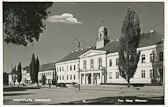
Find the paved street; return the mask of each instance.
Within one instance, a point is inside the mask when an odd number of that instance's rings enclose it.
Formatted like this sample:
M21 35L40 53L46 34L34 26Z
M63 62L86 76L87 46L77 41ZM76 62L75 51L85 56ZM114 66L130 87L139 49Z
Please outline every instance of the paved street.
M162 86L145 86L138 89L134 87L127 88L126 86L98 85L97 86L93 85L82 85L80 90L79 92L78 88L74 88L70 86L67 87L69 88L57 88L53 85L50 90L48 87L43 87L39 89L27 88L19 88L19 91L17 91L8 87L9 88L5 88L4 93L4 103L5 105L12 104L50 104L159 104L163 104L163 95L164 95L163 91L164 91ZM143 100L147 102L135 102L135 99ZM23 101L23 100L27 100L28 101ZM130 101L133 100L133 102Z

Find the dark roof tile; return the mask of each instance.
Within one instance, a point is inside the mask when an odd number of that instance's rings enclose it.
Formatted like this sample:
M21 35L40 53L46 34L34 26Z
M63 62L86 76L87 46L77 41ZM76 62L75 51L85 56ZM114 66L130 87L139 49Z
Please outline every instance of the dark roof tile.
M139 46L138 46L139 48L142 47L148 46L155 45L161 42L163 37L163 35L155 31L151 33L142 34L140 38ZM118 52L119 50L120 45L119 41L113 41L115 42L108 43L105 47L98 49L97 49L94 47L90 49L80 50L80 55L92 49L93 50L100 50L107 51L107 54L110 53ZM66 56L57 62L57 63L67 61L74 60L78 58L78 52L73 52L75 53L71 53Z
M56 63L54 61L53 63L49 63L41 65L39 72L44 71L51 70L55 70L55 65Z

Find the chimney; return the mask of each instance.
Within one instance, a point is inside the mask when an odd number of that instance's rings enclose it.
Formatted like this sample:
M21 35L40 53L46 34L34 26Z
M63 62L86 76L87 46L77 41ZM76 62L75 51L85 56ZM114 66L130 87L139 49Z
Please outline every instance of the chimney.
M81 49L84 50L84 48Z
M75 51L70 52L73 53Z
M78 50L75 51L78 52Z
M119 41L119 39L116 39L116 41Z

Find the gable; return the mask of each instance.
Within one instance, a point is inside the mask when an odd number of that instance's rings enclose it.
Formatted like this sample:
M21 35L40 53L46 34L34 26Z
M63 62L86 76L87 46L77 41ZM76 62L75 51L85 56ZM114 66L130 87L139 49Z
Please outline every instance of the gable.
M81 55L80 54L80 58L89 57L96 56L104 54L106 54L106 51L94 50L90 50L86 52Z

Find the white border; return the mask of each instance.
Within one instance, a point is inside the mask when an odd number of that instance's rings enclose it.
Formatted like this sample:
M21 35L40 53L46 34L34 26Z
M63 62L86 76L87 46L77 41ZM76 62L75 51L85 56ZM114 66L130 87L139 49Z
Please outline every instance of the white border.
M167 68L166 66L168 65L167 61L168 61L167 53L165 52L168 52L167 48L168 45L167 40L168 42L167 38L168 32L167 30L168 26L168 20L167 22L168 16L168 1L166 0L146 0L148 1L144 0L115 0L116 1L110 0L104 0L106 1L98 0L34 0L36 1L32 0L24 0L25 2L27 1L31 1L36 2L34 1L41 2L47 1L50 2L48 1L59 2L164 2L165 6L164 4L164 38L165 36L164 48L165 58L164 58L165 60L165 77L168 75ZM3 19L2 14L2 2L5 1L24 1L22 0L2 0L0 3L0 32L1 30L0 35L0 61L1 59L0 64L0 88L1 86L0 91L1 94L0 99L0 105L1 107L4 106L10 106L8 105L3 105L3 77L2 79L3 71L3 40L2 19ZM168 97L167 99L168 94L166 90L168 90L167 85L168 85L167 82L168 84L168 79L165 78L165 101L165 105L135 105L141 107L141 106L146 107L168 107ZM110 106L114 106L112 107L116 106L123 107L121 106L125 107L136 106L134 105L108 105ZM102 106L100 105L86 105L89 106ZM15 107L19 105L11 105ZM40 105L42 106L46 106L46 105ZM77 106L75 105L70 105L73 106ZM22 106L24 105L20 105L18 106ZM33 105L29 105L27 106L31 106ZM47 107L48 106L50 105L47 105ZM55 106L54 104L53 106Z

